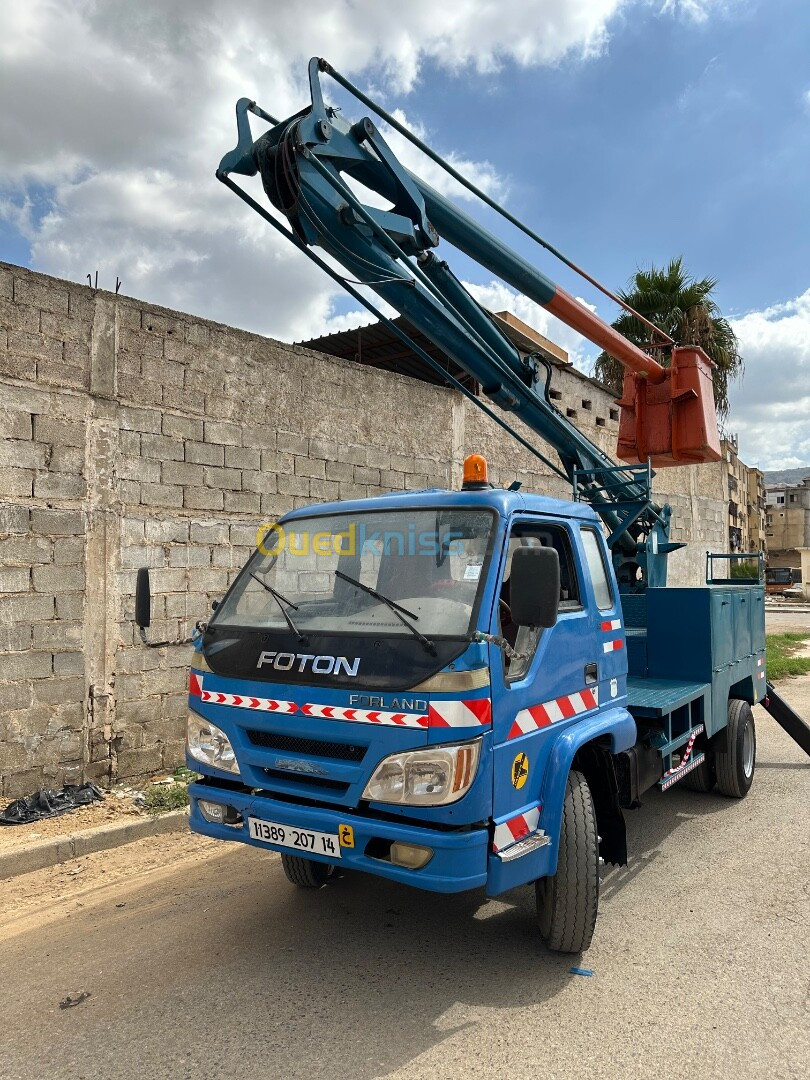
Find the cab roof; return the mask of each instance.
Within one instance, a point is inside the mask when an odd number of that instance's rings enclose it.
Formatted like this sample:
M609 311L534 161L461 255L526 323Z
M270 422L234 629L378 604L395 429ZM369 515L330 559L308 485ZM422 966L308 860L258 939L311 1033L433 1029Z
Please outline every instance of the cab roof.
M502 519L518 512L531 512L559 518L564 517L598 522L597 516L589 504L499 488L457 491L437 488L416 491L401 491L360 499L311 504L286 513L279 520L283 522L314 516L337 514L365 513L378 510L401 510L407 506L414 509L451 508L490 508L495 510Z

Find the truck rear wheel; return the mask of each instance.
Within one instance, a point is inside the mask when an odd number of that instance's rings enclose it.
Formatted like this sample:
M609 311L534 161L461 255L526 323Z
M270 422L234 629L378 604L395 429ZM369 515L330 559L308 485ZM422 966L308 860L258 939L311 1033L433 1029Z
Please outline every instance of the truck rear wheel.
M563 811L557 872L554 876L541 878L535 883L538 925L541 935L549 948L558 952L575 953L584 951L590 946L597 916L599 889L599 862L597 826L591 793L583 773L572 770L568 777Z
M718 788L725 795L741 799L748 793L753 781L756 753L756 738L754 718L750 705L746 701L739 699L730 699L728 705L728 725L724 733L725 739L719 741L726 749L715 749L714 755Z
M316 889L323 887L334 873L335 868L328 864L281 852L281 861L285 874L289 881L298 887Z

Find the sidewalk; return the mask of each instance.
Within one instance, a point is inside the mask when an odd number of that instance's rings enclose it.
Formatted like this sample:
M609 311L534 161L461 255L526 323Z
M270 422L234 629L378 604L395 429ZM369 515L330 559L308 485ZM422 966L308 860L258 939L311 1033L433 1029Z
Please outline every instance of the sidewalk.
M188 813L186 809L172 811L156 816L103 824L95 827L63 834L0 852L0 881L51 866L92 853L118 847L143 838L187 829ZM4 826L3 828L24 829L28 826Z

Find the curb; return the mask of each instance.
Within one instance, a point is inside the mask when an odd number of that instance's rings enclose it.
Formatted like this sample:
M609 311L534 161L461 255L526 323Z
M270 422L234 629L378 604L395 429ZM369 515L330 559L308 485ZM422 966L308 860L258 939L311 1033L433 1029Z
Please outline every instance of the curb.
M62 863L78 857L124 845L142 838L181 831L187 828L188 814L187 809L179 809L154 817L119 823L111 823L42 841L5 853L0 853L0 881Z

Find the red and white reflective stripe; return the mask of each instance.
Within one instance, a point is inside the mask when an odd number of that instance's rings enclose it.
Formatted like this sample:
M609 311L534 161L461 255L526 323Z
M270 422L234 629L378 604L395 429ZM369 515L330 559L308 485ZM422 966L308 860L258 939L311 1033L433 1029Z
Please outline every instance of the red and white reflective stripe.
M509 740L565 719L588 712L598 707L598 689L594 687L522 710L517 714L508 735Z
M245 695L238 695L204 689L202 676L192 671L189 682L189 693L200 698L203 702L253 710L290 714L300 710L306 716L392 726L417 728L440 727L470 727L479 728L491 724L491 702L489 698L464 701L443 701L429 705L429 713L412 713L350 708L312 703L306 703L300 706L296 702Z
M365 710L308 703L302 706L301 710L304 715L323 718L395 726L418 728L424 728L428 726L428 715L386 711Z
M680 781L682 777L695 769L706 760L706 753L702 752L692 757L687 764L679 767L674 775L665 774L660 781L660 786L662 791L668 790L671 786Z
M200 696L202 701L215 704L262 711L266 711L290 714L298 711L298 705L292 701L255 697L247 695L237 695L207 690L203 689Z
M761 671L757 673L757 677L759 681L765 678L765 671Z
M495 826L492 849L496 853L534 832L538 825L540 810L538 806Z
M601 626L601 630L604 632L609 632L621 629L621 620L619 619L602 621Z
M689 738L679 764L665 771L662 777L667 777L683 768L688 762L697 736L705 730L703 723L694 729Z
M491 700L487 698L462 701L436 701L430 703L428 727L479 727L489 725L492 719Z
M603 652L606 654L611 652L620 650L624 647L624 643L622 639L615 639L607 642L603 642Z

